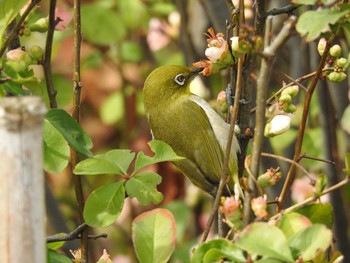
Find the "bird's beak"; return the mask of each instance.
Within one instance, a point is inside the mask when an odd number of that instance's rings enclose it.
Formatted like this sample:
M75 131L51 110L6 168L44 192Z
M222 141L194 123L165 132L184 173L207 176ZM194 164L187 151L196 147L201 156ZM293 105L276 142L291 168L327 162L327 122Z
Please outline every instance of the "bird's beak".
M192 70L187 77L187 78L191 78L196 76L205 69L203 68L198 68L193 70Z

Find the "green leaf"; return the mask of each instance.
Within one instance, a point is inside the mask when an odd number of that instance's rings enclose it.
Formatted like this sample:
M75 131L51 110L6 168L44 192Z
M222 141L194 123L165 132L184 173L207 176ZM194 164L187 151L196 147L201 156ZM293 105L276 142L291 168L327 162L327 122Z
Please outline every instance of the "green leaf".
M183 240L187 230L190 222L191 222L191 208L183 201L175 201L165 204L165 208L169 210L173 215L175 219L176 223L176 232L177 242L181 244L183 243Z
M200 245L195 251L192 257L191 262L195 263L200 262L221 262L222 259L226 259L230 261L237 262L245 262L248 260L244 256L242 251L238 248L233 243L226 239L214 239Z
M134 219L132 226L132 239L137 257L140 263L164 263L168 261L175 248L176 240L176 224L173 216L167 209L158 208L140 215Z
M328 228L332 228L334 221L333 206L329 203L318 203L314 204L311 204L296 210L296 212L301 214L305 216L314 224L323 224L327 226Z
M332 232L323 225L317 224L309 227L301 231L291 238L289 244L291 248L295 258L301 256L304 262L310 261L317 257L319 253L323 252L324 253L331 244L332 236Z
M92 43L99 45L108 45L115 44L123 39L126 34L125 27L117 13L113 10L100 5L96 3L92 4L86 4L82 5L81 9L82 25L82 30L84 33L83 37ZM133 14L131 17L135 18ZM130 13L128 14L130 17Z
M91 193L86 202L84 210L84 217L85 221L89 226L96 227L106 227L110 225L117 219L121 212L123 207L125 197L124 182L118 182L101 186Z
M26 0L15 0L17 1L9 0L3 0L0 3L0 47L2 47L4 41L4 37L5 31L7 27L10 23L13 20L28 1Z
M62 254L56 252L56 251L49 249L48 248L47 258L47 262L50 263L72 263L72 260L66 256Z
M69 148L68 144L64 138L58 130L46 120L44 122L43 140L44 138L44 170L53 173L58 173L62 171L68 165L70 153L69 152Z
M142 49L140 45L134 42L130 41L126 41L122 43L121 48L121 57L124 62L138 63L139 62L143 59L143 53Z
M338 20L350 12L350 10L339 11L335 10L325 9L323 10L309 11L305 12L300 16L298 21L296 25L296 29L299 34L304 37L307 42L314 40L320 36L320 34L329 31L330 29L329 25L337 23Z
M284 214L278 223L278 227L281 229L287 238L288 239L293 236L297 233L306 228L312 225L311 221L305 216L302 215L298 213L292 212L290 213Z
M55 250L56 250L62 247L65 243L65 241L58 241L56 242L51 242L46 244L48 245L46 245L48 249ZM55 236L59 236L57 237L61 236L66 235L66 233L59 233L57 234L53 235Z
M115 150L111 150L104 154L93 156L95 157L88 158L78 163L75 168L74 171L75 174L88 175L111 174L121 175L126 174L131 162L136 154L129 150L119 149Z
M118 122L123 119L125 115L124 98L124 97L121 91L116 91L106 98L103 102L100 109L100 116L103 123L108 124L114 124Z
M132 198L137 198L140 204L145 206L151 203L158 204L163 200L163 195L156 190L156 185L160 184L161 180L162 180L161 176L155 173L149 172L142 172L132 177L127 181L125 186L127 194Z
M313 5L318 1L316 0L294 0L293 3L294 4L300 4L309 5Z
M139 0L120 0L119 2L120 16L126 27L133 30L138 28L147 29L148 22L149 20L149 16L146 5L145 5L143 1Z
M240 248L247 251L250 254L256 254L260 255L264 257L270 257L276 259L282 260L286 262L294 262L291 252L288 246L286 237L280 229L267 223L257 222L249 225L244 229L238 239L236 240L235 245Z
M69 144L69 145L80 153L85 155L89 157L93 155L90 150L92 147L92 142L88 135L87 135L76 121L65 111L61 109L50 109L46 115L46 120L56 128L63 136Z
M143 152L139 152L139 153L136 160L135 167L133 174L135 174L142 168L148 165L167 161L177 161L185 159L186 158L177 155L172 149L169 145L164 142L156 140L154 140L149 142L151 149L155 154L153 157L146 156Z

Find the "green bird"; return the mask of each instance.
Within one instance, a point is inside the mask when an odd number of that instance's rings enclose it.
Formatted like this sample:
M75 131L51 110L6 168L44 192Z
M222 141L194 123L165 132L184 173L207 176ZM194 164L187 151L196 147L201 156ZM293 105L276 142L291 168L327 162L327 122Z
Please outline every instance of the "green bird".
M190 92L190 84L194 76L198 75L202 69L195 69L174 65L167 65L155 69L148 77L145 82L143 90L144 102L144 107L152 133L154 139L164 141L172 147L176 154L187 158L173 163L190 181L201 189L215 197L223 169L223 165L229 130L229 126L204 99ZM234 135L232 144L231 153L229 161L229 171L230 179L227 184L225 195L233 194L234 183L238 183L237 153L240 151L239 143Z

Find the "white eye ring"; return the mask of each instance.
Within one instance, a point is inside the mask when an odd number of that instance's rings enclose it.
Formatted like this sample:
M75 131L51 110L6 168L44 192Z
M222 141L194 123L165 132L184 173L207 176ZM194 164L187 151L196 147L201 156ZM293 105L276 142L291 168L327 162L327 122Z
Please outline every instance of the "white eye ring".
M181 74L179 74L175 76L174 81L178 84L182 86L185 83L186 79L185 75Z

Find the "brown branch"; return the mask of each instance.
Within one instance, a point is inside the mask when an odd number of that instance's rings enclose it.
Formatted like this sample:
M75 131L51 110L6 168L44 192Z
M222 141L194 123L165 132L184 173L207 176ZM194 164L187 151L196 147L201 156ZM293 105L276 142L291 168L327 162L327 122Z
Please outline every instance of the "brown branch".
M295 161L278 155L267 153L262 152L261 155L262 156L272 158L279 159L286 162L296 165L300 170L304 172L307 177L311 178L311 176L307 170L297 162L295 162Z
M67 234L62 234L49 236L46 238L46 242L49 243L57 242L62 241L70 241L81 238L81 234L87 227L86 223L84 223L80 225L75 229L71 232ZM90 239L94 239L95 240L99 238L106 238L109 236L105 233L101 234L95 235L88 235L89 240Z
M301 156L301 151L306 125L308 115L310 107L312 96L316 88L318 81L321 76L326 63L327 57L331 46L336 34L332 33L331 37L327 42L324 52L322 56L315 75L314 76L306 94L303 110L302 117L299 128L298 136L295 148L295 153L293 159L296 163L300 160ZM278 200L279 200L278 208L281 209L285 201L287 193L295 177L296 165L292 164L288 173L280 195Z
M82 85L81 81L80 64L81 42L81 5L80 0L74 0L74 45L73 80L73 93L73 109L72 116L79 124L80 108L80 101ZM73 178L75 187L75 192L78 205L80 223L84 222L83 214L85 202L83 189L81 175L73 174ZM80 246L82 262L88 263L88 229L85 229L81 234L81 246ZM76 166L79 161L79 155L75 149L71 148L71 158L72 170Z
M284 213L287 213L293 211L306 205L317 200L318 199L322 196L338 189L344 186L350 182L350 177L347 176L347 177L340 182L326 189L320 193L312 197L310 197L301 202L287 208L288 209L282 210L278 213L270 218L270 220L272 219L276 219ZM279 202L276 204L279 205Z
M51 0L50 2L49 15L49 22L47 34L46 39L45 54L44 52L43 66L46 83L47 90L50 104L50 108L57 108L57 103L56 98L57 92L53 84L51 68L51 59L53 40L54 33L55 27L57 23L55 19L56 0Z
M26 18L34 7L42 0L32 0L26 9L23 14L20 18L18 22L14 27L5 40L0 50L0 57L2 57L7 48L12 41L18 34L21 27Z
M304 153L304 154L301 155L301 159L306 158L304 159L309 159L318 161L331 164L335 165L336 163L333 161L320 158L309 156Z

